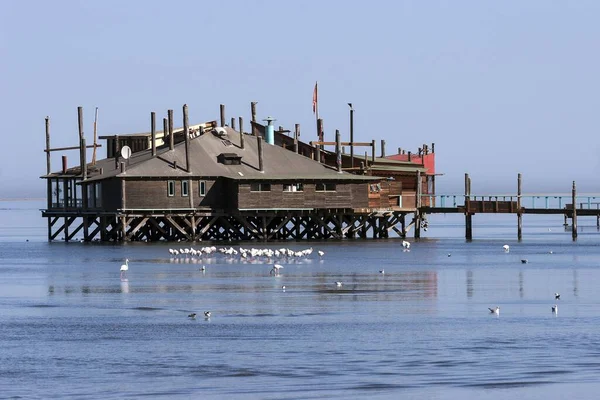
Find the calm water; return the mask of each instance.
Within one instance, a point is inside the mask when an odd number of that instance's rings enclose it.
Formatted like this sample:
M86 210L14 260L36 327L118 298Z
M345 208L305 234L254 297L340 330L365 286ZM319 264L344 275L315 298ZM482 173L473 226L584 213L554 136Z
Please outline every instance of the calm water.
M404 252L398 240L325 243L246 244L242 246L325 250L322 260L314 252L310 259L279 261L284 267L279 277L269 276L270 264L262 262L249 263L219 255L200 260L170 259L167 244L133 244L119 245L46 243L45 221L40 218L41 202L0 202L0 398L227 398L276 399L339 398L414 399L596 398L600 385L600 235L593 219L580 218L580 239L572 242L559 217L530 216L524 220L524 241L516 242L515 217L475 216L474 242L464 243L462 218L437 216L430 220L429 237L414 243ZM119 278L119 267L127 257L131 266L126 281ZM501 306L500 316L489 314L488 307ZM207 309L213 313L209 321L200 316ZM560 307L557 316L550 311L555 302ZM199 313L195 321L186 317L191 311ZM509 254L501 250L504 243L512 246ZM554 292L561 292L561 300L554 301ZM343 281L340 289L333 282Z

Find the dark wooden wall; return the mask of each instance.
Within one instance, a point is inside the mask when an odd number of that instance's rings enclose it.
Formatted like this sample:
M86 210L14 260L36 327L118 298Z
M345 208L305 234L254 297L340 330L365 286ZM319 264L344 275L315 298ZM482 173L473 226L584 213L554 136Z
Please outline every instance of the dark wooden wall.
M250 183L240 183L238 190L238 205L240 209L267 208L361 208L368 207L368 187L366 183L338 183L336 186L336 191L316 192L314 182L304 182L304 190L301 192L283 192L283 183L272 183L270 192L252 192L250 189Z
M122 208L122 201L121 203L122 195L121 180L116 178L108 179L102 181L102 209L108 211L115 211L118 209Z

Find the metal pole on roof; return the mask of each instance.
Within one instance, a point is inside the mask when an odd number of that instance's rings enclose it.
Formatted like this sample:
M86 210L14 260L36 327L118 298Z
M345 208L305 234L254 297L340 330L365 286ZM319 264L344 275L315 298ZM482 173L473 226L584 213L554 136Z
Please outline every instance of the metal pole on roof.
M188 108L187 104L184 104L183 109L183 125L185 144L185 148L186 168L186 172L190 172L189 159L189 129L188 112Z
M354 138L354 128L353 124L354 116L354 110L352 104L353 103L347 103L350 108L350 150L351 166L353 169L354 165L354 144L353 146Z

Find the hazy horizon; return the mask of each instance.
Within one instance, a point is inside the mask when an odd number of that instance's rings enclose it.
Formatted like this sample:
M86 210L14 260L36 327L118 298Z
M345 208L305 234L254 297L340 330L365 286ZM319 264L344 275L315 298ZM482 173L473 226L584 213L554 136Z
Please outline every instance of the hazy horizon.
M348 140L349 120L348 101L355 106L355 141L376 140L378 155L380 139L386 139L386 154L394 154L398 147L416 152L423 143L436 145L437 189L438 193L463 193L464 172L471 175L473 193L516 193L517 172L523 173L523 192L569 193L574 179L580 193L600 192L595 177L600 173L599 142L596 136L600 57L596 50L600 27L596 21L600 3L589 1L567 3L529 2L357 2L327 2L225 1L212 3L184 1L172 8L159 1L134 1L123 3L112 0L99 3L79 2L57 3L37 1L8 2L5 6L5 22L0 28L0 47L4 61L1 65L3 95L0 104L5 116L6 142L0 148L0 198L44 197L45 148L44 117L51 117L51 147L77 145L77 106L84 106L85 137L90 145L95 106L99 108L98 135L149 131L149 112L156 111L159 122L169 108L175 110L175 124L181 123L181 106L188 103L191 124L219 118L219 104L225 104L227 118L242 116L250 121L250 101L257 101L257 117L274 116L277 124L292 130L295 123L301 123L301 141L316 139L312 97L315 81L319 81L319 111L325 126L325 138L333 140L335 128L341 131L343 140ZM52 154L53 171L58 169L62 152ZM78 163L77 151L67 152L71 165ZM106 150L101 148L98 155L104 158Z

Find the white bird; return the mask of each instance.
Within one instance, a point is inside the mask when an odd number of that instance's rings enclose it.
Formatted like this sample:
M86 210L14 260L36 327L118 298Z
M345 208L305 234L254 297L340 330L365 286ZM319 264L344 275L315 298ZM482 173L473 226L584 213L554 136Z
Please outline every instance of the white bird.
M211 317L211 312L209 311L205 311L204 314L205 318L208 319Z
M552 313L558 313L558 306L555 304L556 305L552 306Z
M510 246L506 244L503 246L504 251L507 252L510 250Z
M337 287L342 287L343 283L339 281L336 281L335 283Z
M206 271L206 267L203 265L200 270L203 272L205 272Z
M555 298L556 300L560 300L560 294L559 293L555 293Z
M495 313L493 314L499 315L500 309L497 305L495 308L488 308L490 311L490 313Z
M322 257L325 253L322 251L320 250L316 253L318 253L319 257Z
M283 268L283 266L278 264L274 264L272 269L271 270L270 274L278 275L279 274L279 270Z
M284 284L282 287L282 291L284 291L285 293L286 287Z
M410 248L410 242L406 241L403 240L402 243L403 248L408 249Z
M125 262L125 264L121 265L120 270L121 278L122 278L127 275L128 267L128 259L126 259Z
M380 275L381 274L385 274L385 272L382 268L382 270L379 270Z

